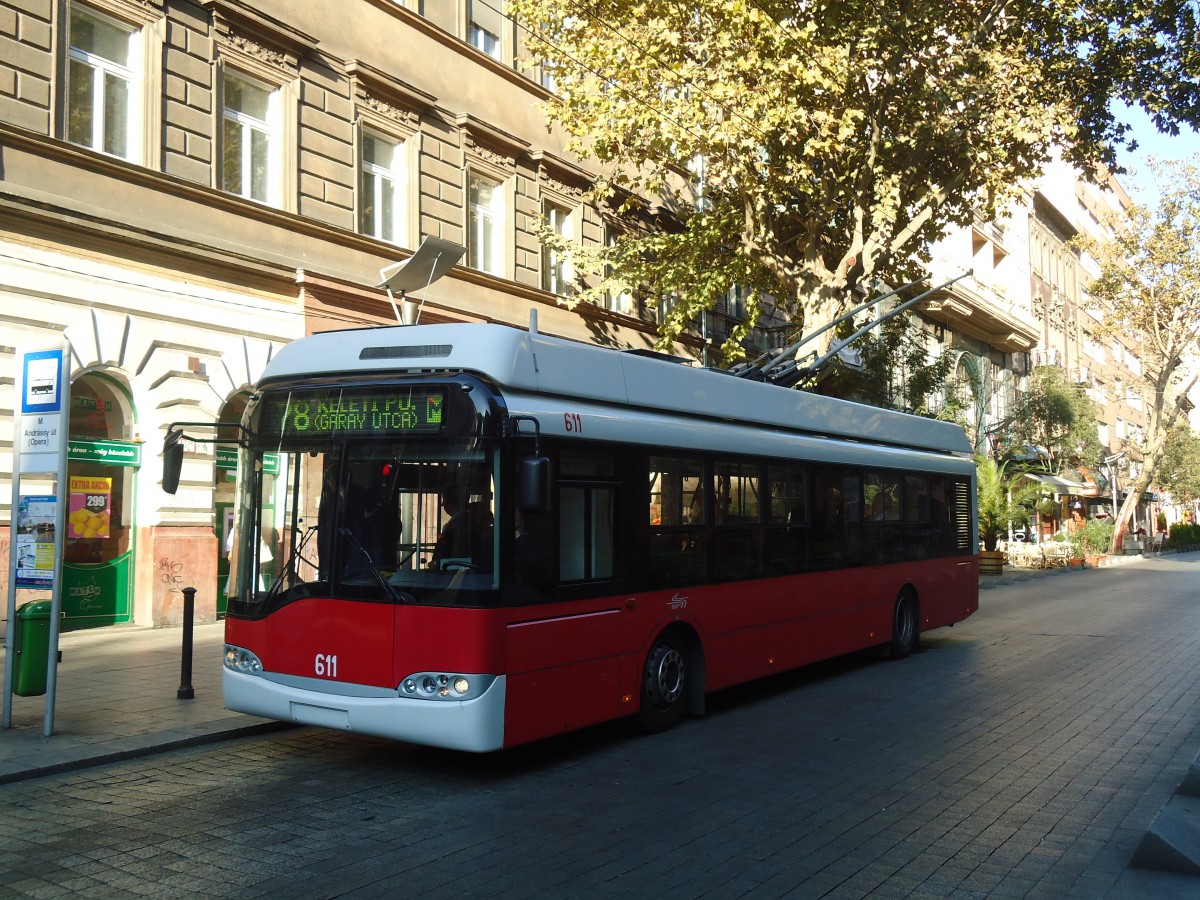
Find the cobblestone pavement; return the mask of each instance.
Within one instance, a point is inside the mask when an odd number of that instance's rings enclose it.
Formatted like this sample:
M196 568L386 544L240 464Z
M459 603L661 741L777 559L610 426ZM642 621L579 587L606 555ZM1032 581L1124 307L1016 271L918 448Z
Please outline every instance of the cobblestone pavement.
M1200 897L1200 880L1126 870L1142 833L1200 750L1200 554L1005 586L985 592L980 613L961 625L926 635L920 652L900 663L859 655L717 695L707 716L655 737L633 737L625 724L611 725L498 755L477 757L305 728L259 735L0 786L0 896L427 897L870 897L1057 898Z

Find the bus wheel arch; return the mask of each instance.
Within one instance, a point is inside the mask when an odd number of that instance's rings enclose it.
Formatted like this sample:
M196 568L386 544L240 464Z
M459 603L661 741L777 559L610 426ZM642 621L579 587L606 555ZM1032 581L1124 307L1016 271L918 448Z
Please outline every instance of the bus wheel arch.
M889 656L893 659L903 659L916 650L919 644L921 623L919 602L915 591L910 584L900 591L893 608L892 632L888 647Z
M698 636L691 628L681 625L673 625L660 632L652 641L643 663L639 692L638 724L645 733L657 733L673 727L687 714L703 715L706 678L704 655Z

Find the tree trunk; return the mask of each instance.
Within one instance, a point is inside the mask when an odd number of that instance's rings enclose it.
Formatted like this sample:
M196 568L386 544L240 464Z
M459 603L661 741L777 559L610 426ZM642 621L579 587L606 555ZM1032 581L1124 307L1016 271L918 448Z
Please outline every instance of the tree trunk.
M1153 475L1153 470L1147 466L1143 466L1142 472L1134 482L1119 510L1108 550L1109 555L1119 555L1123 550L1123 537L1125 529L1132 517L1138 503L1148 487Z

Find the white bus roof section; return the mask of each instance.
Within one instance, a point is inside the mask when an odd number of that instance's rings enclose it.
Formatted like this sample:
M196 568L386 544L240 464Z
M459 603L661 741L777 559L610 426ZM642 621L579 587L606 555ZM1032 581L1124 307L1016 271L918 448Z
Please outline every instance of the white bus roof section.
M305 338L283 347L264 369L263 383L306 376L471 372L511 391L645 410L654 410L727 422L854 439L946 453L971 454L972 448L959 425L734 377L720 372L492 324L448 324L420 326L397 326L327 332Z

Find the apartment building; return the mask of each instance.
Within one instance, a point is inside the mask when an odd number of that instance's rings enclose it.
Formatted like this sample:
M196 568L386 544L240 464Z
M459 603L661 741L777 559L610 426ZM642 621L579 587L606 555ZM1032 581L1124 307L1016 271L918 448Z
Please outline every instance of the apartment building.
M542 74L518 68L519 36L496 0L253 0L0 0L0 520L9 520L17 355L23 350L66 345L70 362L70 474L104 486L107 526L89 535L67 536L64 605L66 628L113 623L168 624L181 619L181 587L195 586L202 619L221 611L236 451L204 445L189 448L180 490L174 497L161 491L161 439L170 421L236 422L261 369L281 345L315 331L395 322L393 307L377 285L381 268L407 258L428 235L465 247L462 263L419 296L420 322L485 321L525 326L536 308L543 332L619 346L649 347L654 333L628 296L570 311L555 301L570 289L569 262L543 252L536 233L543 222L577 241L606 241L606 222L581 200L591 177L544 122ZM6 583L8 544L0 550Z
M946 327L943 339L958 351L958 362L981 379L982 395L975 432L977 452L992 452L1010 445L1007 433L1033 370L1040 366L1059 366L1068 382L1086 392L1098 408L1098 438L1109 456L1127 455L1107 466L1088 467L1046 481L1063 503L1078 498L1092 514L1112 511L1112 478L1117 480L1117 497L1123 499L1122 485L1132 482L1147 421L1146 408L1134 388L1140 369L1139 349L1133 336L1101 341L1096 332L1101 313L1088 302L1088 275L1080 254L1069 242L1080 233L1104 239L1106 212L1121 213L1131 202L1117 179L1109 174L1097 182L1088 181L1064 163L1055 162L997 222L978 221L970 228L955 232L933 250L933 283L970 271L972 275L939 293L921 311L928 320ZM1139 510L1137 524L1146 526L1153 500L1148 496Z
M1037 362L1062 367L1069 383L1075 384L1095 402L1098 412L1098 438L1111 462L1092 468L1083 466L1078 474L1084 485L1084 506L1093 514L1112 513L1115 493L1118 504L1124 500L1125 489L1134 479L1149 417L1136 387L1141 365L1136 335L1102 339L1096 332L1102 313L1090 303L1087 287L1090 277L1079 252L1063 245L1078 233L1104 240L1110 226L1105 223L1112 213L1119 216L1132 202L1115 177L1107 174L1095 182L1079 179L1065 164L1057 163L1047 173L1036 192L1031 225L1031 277L1035 301L1033 308L1042 330ZM1154 496L1149 494L1139 506L1133 525L1149 528Z

